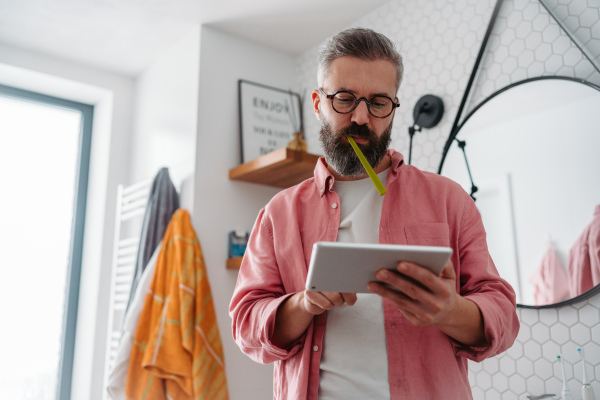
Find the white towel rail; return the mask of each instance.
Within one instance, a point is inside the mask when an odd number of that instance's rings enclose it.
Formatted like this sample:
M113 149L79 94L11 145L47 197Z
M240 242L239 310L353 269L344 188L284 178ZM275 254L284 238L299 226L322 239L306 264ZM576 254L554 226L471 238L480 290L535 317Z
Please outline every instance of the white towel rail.
M121 335L124 314L130 295L142 225L142 217L145 212L152 183L152 179L128 186L118 185L117 200L113 254L111 271L107 339L106 344L103 387L106 388L109 375L113 367ZM104 388L103 399L109 399L108 394Z

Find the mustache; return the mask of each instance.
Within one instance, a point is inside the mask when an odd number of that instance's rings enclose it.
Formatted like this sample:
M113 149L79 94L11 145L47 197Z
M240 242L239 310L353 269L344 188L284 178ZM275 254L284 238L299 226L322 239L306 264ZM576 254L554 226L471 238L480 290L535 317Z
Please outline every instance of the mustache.
M365 125L359 125L353 121L349 126L340 130L340 136L344 137L349 136L353 136L370 140L377 136Z

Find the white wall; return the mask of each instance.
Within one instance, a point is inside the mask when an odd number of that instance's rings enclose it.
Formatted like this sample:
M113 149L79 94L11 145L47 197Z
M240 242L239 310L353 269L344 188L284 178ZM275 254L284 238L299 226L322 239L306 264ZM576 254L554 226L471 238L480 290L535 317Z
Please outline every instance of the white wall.
M193 222L199 236L208 270L220 331L224 347L230 399L272 399L272 365L264 366L255 363L245 356L233 342L228 307L237 277L237 271L225 269L227 254L227 232L234 229L250 230L259 211L279 189L267 186L228 180L228 170L240 163L237 81L242 79L287 89L294 80L294 61L292 57L241 39L220 32L210 27L203 27L201 35L200 84L195 193Z
M101 391L101 374L94 374L94 368L102 368L104 357L106 318L96 318L102 307L100 288L107 285L111 260L116 191L117 184L123 181L127 175L132 106L133 79L115 74L6 46L0 45L0 83L88 104L94 105L94 114L86 222L75 350L72 391L72 399L93 399L92 395Z
M197 120L200 44L200 25L193 28L168 50L162 54L142 73L135 80L133 133L131 142L130 179L129 183L133 184L142 180L152 179L161 166L168 167L172 181L179 188L182 180L192 174L195 166L195 149L197 129Z

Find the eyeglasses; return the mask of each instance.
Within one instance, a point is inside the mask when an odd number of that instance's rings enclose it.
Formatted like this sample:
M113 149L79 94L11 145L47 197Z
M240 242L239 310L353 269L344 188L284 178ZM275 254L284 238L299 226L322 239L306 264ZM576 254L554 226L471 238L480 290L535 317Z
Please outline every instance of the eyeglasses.
M390 98L386 96L376 96L368 100L363 97L357 99L352 93L345 91L339 91L331 95L325 93L321 87L319 91L330 100L334 111L341 114L347 114L353 111L358 106L359 102L364 100L371 115L377 118L385 118L392 114L394 109L400 106L400 104L395 102Z

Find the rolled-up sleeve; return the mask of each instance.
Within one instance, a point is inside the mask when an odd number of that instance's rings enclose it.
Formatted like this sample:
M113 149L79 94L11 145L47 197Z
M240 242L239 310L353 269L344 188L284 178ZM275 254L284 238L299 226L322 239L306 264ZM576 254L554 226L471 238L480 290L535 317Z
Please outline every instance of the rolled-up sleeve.
M234 340L243 352L256 362L263 363L268 363L289 358L298 352L302 346L302 337L286 349L280 348L272 344L271 339L274 328L277 309L291 294L285 293L274 250L273 238L269 220L264 208L259 214L249 240L239 273L237 282L230 305L229 312L232 322L232 331Z
M501 353L511 347L518 334L520 325L516 312L516 296L514 290L507 281L500 277L488 251L485 231L479 214L474 203L469 199L465 203L460 223L460 234L458 242L460 261L460 294L477 305L483 318L486 345L481 347L466 346L454 341L454 345L456 354L478 362Z

